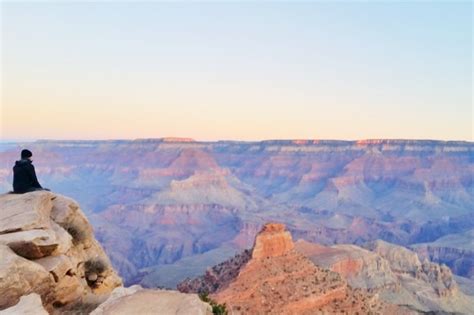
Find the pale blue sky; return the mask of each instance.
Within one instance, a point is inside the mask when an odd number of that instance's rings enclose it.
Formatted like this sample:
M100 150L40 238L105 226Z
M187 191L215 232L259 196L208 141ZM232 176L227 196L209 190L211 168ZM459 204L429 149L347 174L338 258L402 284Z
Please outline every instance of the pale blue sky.
M232 139L254 140L284 138L339 139L390 138L445 139L473 140L472 87L472 3L452 2L334 2L278 3L274 2L194 3L168 3L82 2L71 4L2 2L2 72L1 139L66 138L77 139L182 136L203 140Z

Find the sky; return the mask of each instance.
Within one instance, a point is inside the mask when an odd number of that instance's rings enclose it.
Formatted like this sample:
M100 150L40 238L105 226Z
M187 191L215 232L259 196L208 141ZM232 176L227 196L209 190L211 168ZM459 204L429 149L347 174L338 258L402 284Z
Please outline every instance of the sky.
M383 138L412 139L473 140L472 77L472 23L473 9L471 1L379 2L179 2L5 2L1 2L1 77L0 140L53 139L122 139L176 137L188 137L201 140L328 139L368 139Z

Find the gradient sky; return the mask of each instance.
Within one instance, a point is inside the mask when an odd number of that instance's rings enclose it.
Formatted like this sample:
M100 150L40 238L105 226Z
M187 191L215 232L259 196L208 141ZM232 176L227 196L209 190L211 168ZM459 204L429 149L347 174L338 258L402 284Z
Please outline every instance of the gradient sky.
M363 2L263 3L252 2L230 3L168 3L84 2L72 4L2 2L2 37L0 139L85 139L146 138L171 136L190 137L200 140L234 139L247 140L276 139L340 139L395 138L473 140L472 79L472 6L470 2Z

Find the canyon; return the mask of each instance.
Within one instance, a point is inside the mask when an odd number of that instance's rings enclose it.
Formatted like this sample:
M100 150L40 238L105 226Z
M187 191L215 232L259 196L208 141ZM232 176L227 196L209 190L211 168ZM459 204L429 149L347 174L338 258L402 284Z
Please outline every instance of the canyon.
M407 314L436 313L471 314L474 307L474 281L454 276L448 266L432 262L408 248L379 240L367 242L362 245L340 244L328 246L299 239L295 242L291 233L284 224L273 222L263 224L256 234L249 249L245 249L213 266L209 260L200 262L209 265L200 276L187 278L179 282L176 290L162 289L148 289L138 285L125 286L99 242L95 239L94 230L78 203L69 197L45 191L23 194L0 194L0 314L83 314L100 315L137 313L144 314L243 314ZM196 273L191 255L182 267Z
M294 239L330 246L337 244L363 245L378 240L409 247L430 260L446 264L459 276L472 279L472 250L466 247L472 239L467 233L474 228L474 188L473 179L474 143L458 141L396 140L335 141L325 140L278 140L255 142L224 141L200 142L191 139L165 138L154 139L99 141L46 141L0 144L0 190L11 191L11 168L21 148L27 147L34 152L33 160L41 183L56 192L73 197L79 202L94 228L95 235L126 284L141 284L147 287L174 287L185 278L199 276L208 268L252 247L255 237L265 223L271 221L284 223Z

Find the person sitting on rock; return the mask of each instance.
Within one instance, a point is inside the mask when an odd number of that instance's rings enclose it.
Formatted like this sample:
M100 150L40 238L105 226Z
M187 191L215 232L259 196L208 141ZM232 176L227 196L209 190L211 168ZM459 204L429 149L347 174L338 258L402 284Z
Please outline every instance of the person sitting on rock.
M42 187L39 183L36 174L35 169L32 163L31 156L32 158L32 152L26 149L21 151L21 160L17 161L16 162L13 168L13 192L21 194L34 191L45 190L49 190Z

